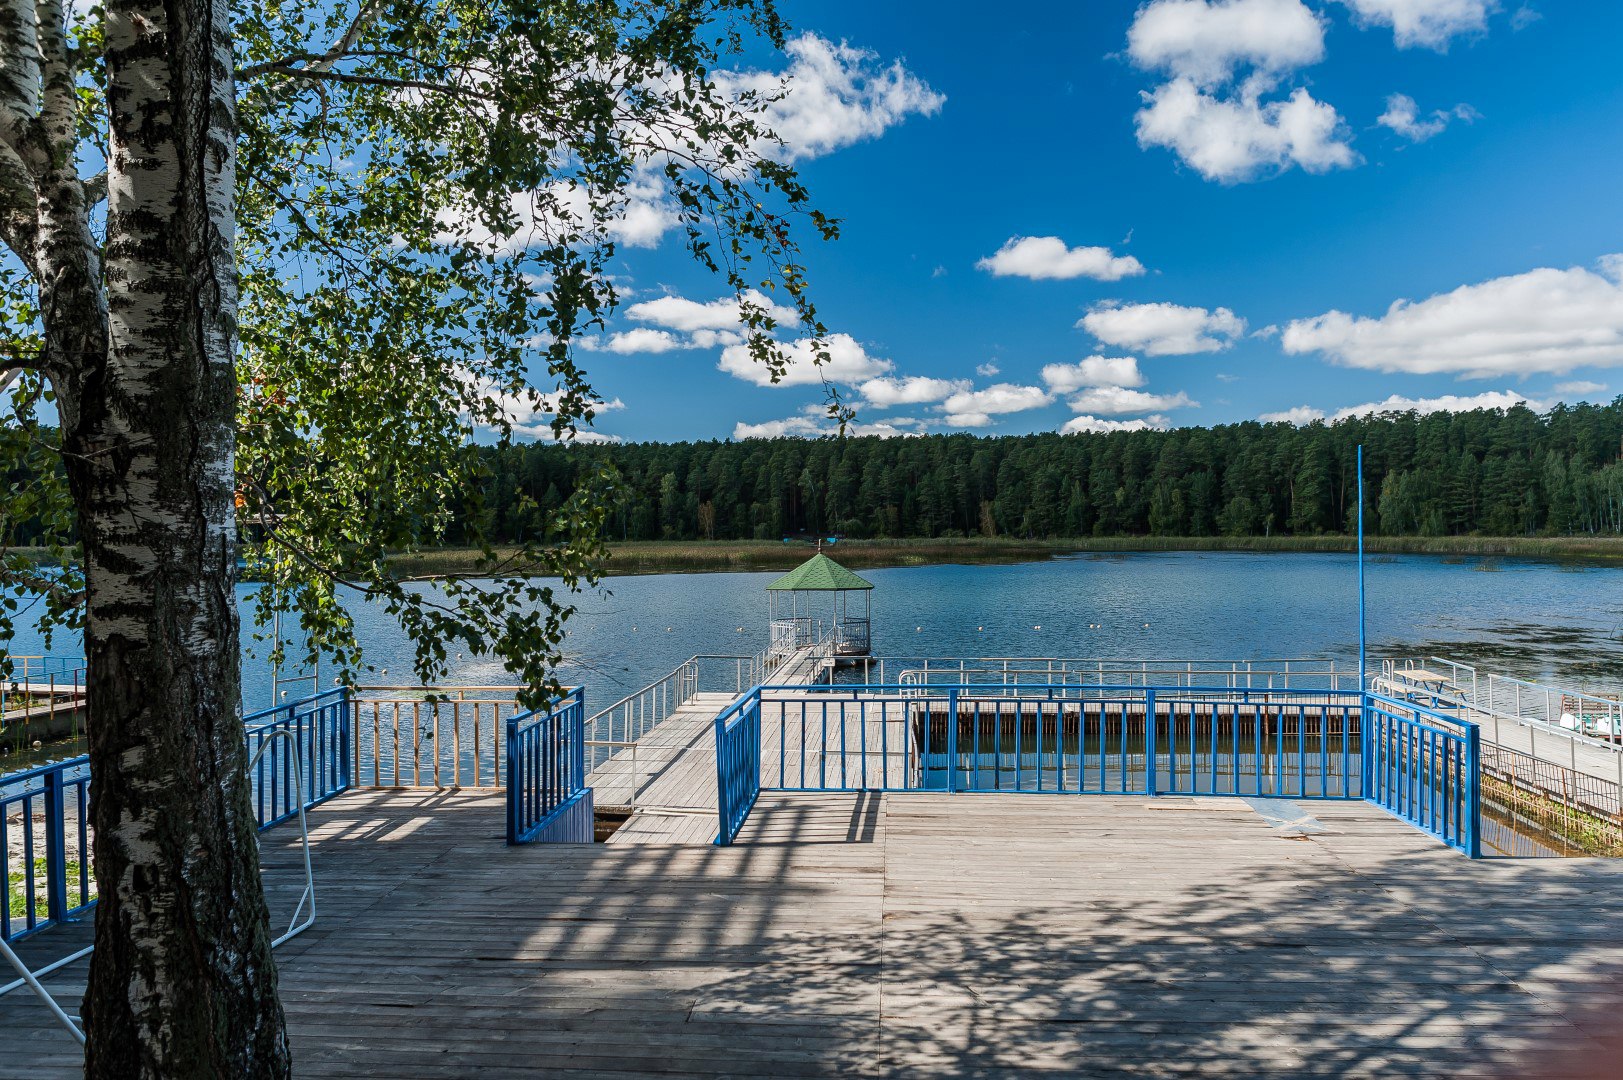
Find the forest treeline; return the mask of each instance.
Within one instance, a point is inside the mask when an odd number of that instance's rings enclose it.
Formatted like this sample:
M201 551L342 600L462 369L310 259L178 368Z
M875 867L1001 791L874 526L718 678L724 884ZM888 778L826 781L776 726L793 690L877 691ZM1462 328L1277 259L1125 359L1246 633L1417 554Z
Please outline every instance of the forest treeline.
M1561 406L1542 416L1524 407L1456 413L1388 414L1299 427L1255 422L1157 431L979 437L970 434L589 445L532 444L485 450L488 469L483 511L488 531L503 542L534 535L588 472L607 466L619 472L622 500L610 518L611 539L774 539L798 533L837 533L856 538L1323 535L1356 529L1356 446L1364 444L1368 529L1384 535L1623 535L1623 396L1608 405Z

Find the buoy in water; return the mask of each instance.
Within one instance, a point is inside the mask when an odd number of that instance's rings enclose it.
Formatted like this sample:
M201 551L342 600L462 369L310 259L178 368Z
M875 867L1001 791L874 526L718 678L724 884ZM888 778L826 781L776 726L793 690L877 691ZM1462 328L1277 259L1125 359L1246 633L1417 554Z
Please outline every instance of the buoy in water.
M1040 624L1039 625L1035 625L1034 624L1033 629L1039 632L1042 628Z

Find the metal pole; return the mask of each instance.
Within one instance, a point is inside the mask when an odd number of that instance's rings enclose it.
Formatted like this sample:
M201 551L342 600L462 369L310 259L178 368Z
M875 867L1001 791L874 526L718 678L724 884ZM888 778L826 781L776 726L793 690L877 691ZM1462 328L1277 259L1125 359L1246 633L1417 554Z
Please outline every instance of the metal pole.
M1363 447L1361 443L1357 449L1357 486L1358 500L1357 531L1358 535L1357 548L1359 639L1359 684L1361 693L1367 686L1366 590L1365 581L1365 548Z

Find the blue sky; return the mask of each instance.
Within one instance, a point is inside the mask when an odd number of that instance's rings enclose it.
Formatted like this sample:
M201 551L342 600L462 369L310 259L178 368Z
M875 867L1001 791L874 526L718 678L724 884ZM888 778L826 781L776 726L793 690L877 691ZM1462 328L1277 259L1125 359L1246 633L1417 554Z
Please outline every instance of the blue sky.
M820 1L783 4L801 38L790 56L758 54L747 62L764 74L789 73L791 91L775 120L819 206L844 220L843 239L807 250L818 311L839 340L835 380L858 411L859 430L999 433L1209 424L1284 415L1301 422L1396 398L1424 409L1511 401L1610 400L1623 386L1623 251L1623 78L1617 71L1623 4L1541 0L1204 0L923 6ZM583 353L600 394L616 406L598 415L598 432L631 441L817 433L822 389L809 374L798 385L768 386L720 369L726 354L721 283L685 261L677 236L654 225L622 247L620 276L631 291L612 330L666 351Z

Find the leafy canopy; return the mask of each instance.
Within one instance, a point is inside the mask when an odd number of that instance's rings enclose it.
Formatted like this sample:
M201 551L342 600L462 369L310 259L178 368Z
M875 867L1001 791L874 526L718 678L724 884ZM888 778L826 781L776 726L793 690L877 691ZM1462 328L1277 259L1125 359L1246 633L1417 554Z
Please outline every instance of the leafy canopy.
M362 662L343 596L350 592L382 604L416 641L416 676L432 682L457 648L496 653L534 691L546 690L572 606L532 575L561 578L566 590L597 581L601 527L618 490L613 467L598 469L523 543L498 555L482 529L483 458L473 443L477 432L510 441L516 420L544 411L557 438L571 440L599 404L572 344L610 318L618 302L611 269L626 214L664 214L697 262L722 277L736 297L751 353L777 375L787 364L769 307L791 306L813 339L823 338L795 241L801 231L833 239L838 225L812 208L775 135L758 120L769 97L725 88L718 66L755 42L781 48L787 30L772 1L488 0L254 0L237 14L239 349L238 501L248 573L262 580L254 615L263 626L275 611L296 611L312 657L320 651L351 672ZM50 385L26 376L13 387L14 422L0 430L0 468L49 480L8 487L0 520L44 523L33 542L68 557L72 520L49 429L37 422ZM98 61L101 9L74 17L83 163L103 161L106 136ZM429 582L395 578L387 556L440 543L453 520L484 556L470 572ZM0 523L0 574L44 597L50 621L72 621L80 588L74 569L42 576ZM40 349L27 267L5 262L4 349L20 358Z

